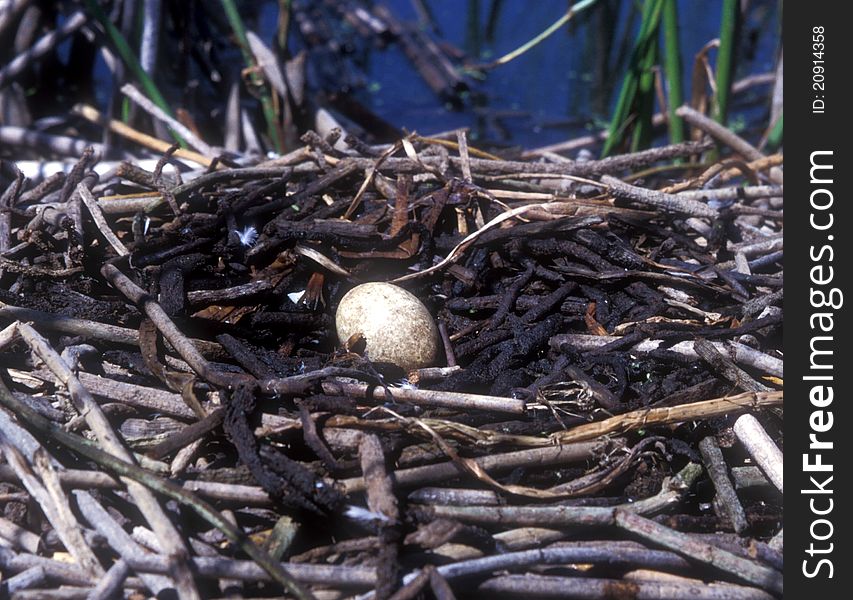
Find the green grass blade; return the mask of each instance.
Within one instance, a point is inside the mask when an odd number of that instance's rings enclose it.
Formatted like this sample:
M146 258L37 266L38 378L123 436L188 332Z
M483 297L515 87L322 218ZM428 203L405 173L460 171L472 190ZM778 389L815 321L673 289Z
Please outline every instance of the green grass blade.
M664 0L663 13L664 47L664 70L668 91L668 122L670 142L674 144L683 142L685 138L685 131L683 119L675 114L675 110L683 104L683 90L681 52L678 34L678 17L676 0Z
M654 64L657 52L657 34L664 0L646 0L643 7L642 18L627 72L625 74L602 153L605 156L609 155L616 147L620 145L629 126L638 116L647 117L650 126L651 116L648 107L650 101L653 108L654 96L654 76L650 69ZM647 134L642 131L635 140L638 144ZM641 91L646 98L639 98ZM640 115L636 114L637 108L641 111Z
M770 152L775 152L780 148L783 142L783 114L780 114L772 128L767 138L765 149Z
M714 109L714 119L725 126L728 115L728 111L735 65L735 61L738 27L739 29L739 0L724 0L720 32L720 44L718 52L715 81L716 85L716 99Z
M244 59L246 66L250 68L250 81L258 88L263 113L267 126L267 132L276 152L281 153L283 148L277 117L269 90L256 70L257 65L249 45L245 27L236 6L234 0L220 0Z
M109 19L96 0L85 0L85 4L88 11L103 27L107 35L123 62L143 88L147 96L159 107L170 116L174 116L167 102L150 76L145 72L140 63L122 34ZM179 136L172 132L173 137L179 142L185 145Z

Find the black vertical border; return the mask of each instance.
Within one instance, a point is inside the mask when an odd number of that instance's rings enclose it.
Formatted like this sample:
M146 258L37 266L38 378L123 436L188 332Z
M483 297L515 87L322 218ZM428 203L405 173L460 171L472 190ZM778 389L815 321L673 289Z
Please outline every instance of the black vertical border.
M846 517L851 509L848 487L853 477L853 424L850 417L853 357L848 314L853 306L853 290L850 285L852 257L853 217L847 209L853 177L850 148L853 129L850 113L853 107L853 28L844 15L849 4L830 0L785 1L783 13L785 153L785 303L784 454L785 460L784 531L785 588L788 599L815 598L826 600L853 597L853 570L849 564L853 543ZM814 335L832 335L832 369L820 373L832 373L833 403L823 410L832 412L833 426L829 432L817 434L822 441L832 441L833 449L822 452L822 462L833 465L832 482L826 486L833 494L819 495L802 493L814 487L810 475L824 483L826 474L803 472L803 454L809 452L810 419L815 409L809 398L814 382L803 380L810 372L810 343ZM831 211L834 225L823 232L811 226L811 194L817 187L831 190L833 206L815 217L823 224ZM809 272L817 263L811 257L827 244L833 246L833 261L818 261L833 268L833 282L816 287ZM833 151L830 160L824 154L820 161L833 163L832 185L812 184L810 174L812 152ZM844 303L839 309L815 308L810 300L812 290L827 290L837 286L844 295ZM832 312L834 330L829 333L812 330L810 319L815 312ZM832 536L824 541L812 539L812 524L822 517L832 522ZM813 55L815 27L823 27L823 57ZM813 76L816 64L824 67L824 90L815 88ZM831 497L833 510L823 517L815 515L809 500L815 499L817 509L825 509ZM827 564L822 565L815 577L806 577L804 570L814 571L822 557L832 562L832 578ZM819 523L813 531L822 538L829 530L826 523ZM814 113L813 101L824 100L824 113ZM817 550L833 549L828 554L809 553L812 542ZM820 192L818 200L824 202L829 196Z

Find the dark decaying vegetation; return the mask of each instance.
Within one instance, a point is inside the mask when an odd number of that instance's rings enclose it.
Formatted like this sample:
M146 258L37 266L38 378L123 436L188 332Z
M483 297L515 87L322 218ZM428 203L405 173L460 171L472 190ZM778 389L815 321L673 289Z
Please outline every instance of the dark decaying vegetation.
M464 129L426 137L393 129L323 85L329 73L347 69L331 46L338 32L383 44L399 44L434 91L464 101L463 58L379 4L281 2L279 37L272 47L246 27L233 3L163 3L155 22L147 11L161 3L94 2L7 2L0 16L0 38L27 42L4 47L0 83L3 183L0 218L0 591L21 598L181 597L414 598L494 597L767 599L782 596L782 160L725 127L725 114L755 82L717 76L717 95L704 96L695 80L691 105L664 107L657 120L647 69L678 48L658 27L674 27L675 2L647 0L634 53L644 70L626 76L609 135L523 153L476 149ZM342 345L335 334L334 313L344 292L364 281L392 281L422 298L439 326L442 352L438 364L408 373L371 359L358 338ZM99 47L111 57L116 92L126 79L140 84L110 101L114 115L95 112L90 78ZM153 51L176 48L173 62L155 78L149 50L133 52L139 31L160 36ZM40 179L17 170L28 157L42 163L63 156L75 157L63 172ZM26 86L74 114L36 113ZM642 149L667 113L674 141ZM603 158L557 154L607 140ZM308 49L283 61L289 31ZM772 144L782 125L776 112L763 123ZM62 61L89 68L61 74ZM63 90L44 83L52 71Z

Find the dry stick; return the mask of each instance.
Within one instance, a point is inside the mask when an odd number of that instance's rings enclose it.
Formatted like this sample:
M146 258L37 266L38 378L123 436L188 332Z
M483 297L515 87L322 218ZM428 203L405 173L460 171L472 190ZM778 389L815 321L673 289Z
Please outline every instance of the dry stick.
M97 202L89 190L84 183L80 183L77 187L77 191L92 216L95 223L101 233L115 250L119 256L125 256L129 254L129 251L113 232L107 223Z
M115 287L134 303L138 304L155 325L165 338L179 354L201 378L216 383L222 383L222 377L216 372L193 344L177 327L161 306L113 265L107 263L101 270L101 274Z
M687 534L681 533L625 509L617 508L552 506L546 507L465 507L431 506L422 509L434 518L447 518L482 524L509 524L539 526L548 525L566 527L572 526L601 527L617 526L656 545L663 546L698 562L711 565L737 578L776 592L782 592L782 577L780 572L695 539Z
M490 472L505 471L521 466L532 468L581 462L591 459L602 445L599 441L546 447L500 454L489 455L473 459L483 469ZM392 475L396 487L410 487L440 482L459 477L463 473L455 462L449 461L435 464L394 471ZM362 476L338 481L346 494L364 491L365 485Z
M19 591L14 595L15 600L84 600L91 591L91 586L82 587L64 586L60 589L50 586L51 587L33 588Z
M6 545L32 553L37 553L41 538L35 534L0 516L0 539Z
M24 52L14 58L0 70L0 89L4 88L8 81L14 78L21 73L35 60L49 53L67 37L73 33L86 23L88 18L83 11L77 11L65 19L61 27L43 36Z
M87 492L75 489L74 494L81 513L94 529L106 538L108 545L124 560L130 558L150 554L144 548L134 541L103 507ZM172 587L171 581L164 576L140 573L140 577L154 596L158 596L163 591Z
M550 163L480 159L476 158L468 158L474 179L481 175L501 175L516 176L521 173L543 173L582 176L592 176L623 171L647 165L658 161L694 155L710 148L712 144L701 142L687 142L679 144L611 157L599 160ZM376 169L382 171L388 170L396 173L423 173L424 169L439 168L446 159L432 156L420 156L418 161L407 158L388 158ZM325 155L325 160L333 165L353 165L360 169L366 169L376 164L376 158L349 158L339 159ZM307 173L322 170L314 162L307 162L294 167L294 172ZM451 156L447 159L455 169L462 170L462 162L459 157ZM279 164L276 160L265 165Z
M366 588L375 584L375 569L368 567L345 566L297 563L277 563L292 579L305 583L347 587ZM269 581L271 576L252 561L213 557L193 557L191 560L196 571L200 577L234 579L254 581ZM135 556L128 560L130 567L138 572L167 573L168 565L162 556Z
M758 186L717 188L696 190L687 190L676 193L676 197L694 200L751 200L763 198L778 197L783 196L784 188L782 185L762 185Z
M121 88L121 92L124 94L147 113L165 123L188 143L202 154L210 158L214 157L217 153L212 147L202 140L189 129L168 114L155 104L130 83L126 83Z
M481 410L521 415L525 413L525 401L509 398L454 392L399 388L389 388L388 391L395 401L417 405L436 406L466 410ZM361 383L352 383L330 380L322 383L323 390L326 394L335 395L343 395L356 398L371 399L385 403L388 399L384 388Z
M34 470L38 473L60 516L72 535L70 539L78 545L76 551L69 549L80 560L81 564L89 573L95 577L103 576L104 570L82 534L82 528L71 508L69 500L62 489L56 470L51 464L51 460L45 450L41 448L34 454L32 463Z
M126 561L119 559L110 567L105 576L101 578L86 598L86 600L108 600L121 596L120 592L125 581L129 573L129 567Z
M10 305L0 301L0 318L15 320L37 322L40 328L76 336L82 336L92 339L139 347L139 337L138 330L122 327L85 319L72 318L43 311ZM202 354L219 355L224 354L220 345L206 340L197 340L193 339L192 343Z
M274 289L277 286L268 280L263 279L235 286L229 288L205 290L195 290L187 292L187 300L190 304L215 303L226 301L231 301L243 297L257 294Z
M20 592L27 589L41 584L46 583L47 575L42 567L38 566L34 566L2 582L3 590L11 597L16 597L21 598Z
M99 154L104 154L104 145L93 142L70 137L48 134L16 126L4 125L0 127L0 143L7 146L20 146L30 148L37 148L48 149L57 155L79 157L87 147L91 147Z
M119 121L109 119L103 115L95 108L84 104L78 104L71 111L91 122L108 128L115 133L141 145L160 153L165 153L171 148L172 144L140 132ZM179 149L172 153L174 157L191 161L209 168L213 160L195 152L184 149Z
M702 455L706 469L714 485L716 492L714 506L732 526L735 532L739 534L746 530L749 525L745 513L726 470L726 462L714 436L708 436L699 442L699 449Z
M751 409L781 405L783 398L783 391L749 392L727 397L669 407L640 409L606 419L602 421L580 425L571 429L551 434L551 439L559 443L572 443L597 438L601 436L660 425L710 418Z
M627 581L623 579L610 579L586 577L543 576L538 574L527 573L522 575L501 575L487 580L479 585L477 589L482 597L490 597L583 598L587 600L608 600L615 597L640 598L647 600L666 600L690 598L692 600L773 600L773 596L758 589L734 584L672 581Z
M445 352L448 368L458 367L455 354L451 340L447 328L447 323L443 320L438 321L438 328Z
M744 466L742 467L732 467L730 470L732 479L734 483L735 489L745 489L755 487L762 487L772 485L765 477L760 468L752 466Z
M722 353L709 341L702 339L697 339L694 343L694 350L698 356L704 360L717 373L735 385L746 391L769 391L773 389L754 380L750 375L740 368L730 359Z
M90 586L94 583L90 577L75 565L32 554L17 554L0 544L0 572L7 573L21 572L35 566L41 567L51 579L55 583L67 585ZM138 585L138 579L128 583Z
M186 404L180 394L149 387L132 384L80 371L78 374L78 378L83 386L87 388L93 395L125 404L138 408L149 410L169 416L192 420L197 418L195 414Z
M118 460L136 466L132 455L125 447L110 425L100 407L62 359L43 337L27 324L19 323L18 330L22 337L31 348L66 387L74 405L80 414L85 416L87 423L104 449ZM134 480L123 478L130 494L148 522L160 538L165 552L169 555L174 568L175 582L178 592L182 598L199 598L198 592L193 582L191 573L185 561L188 551L177 531L151 491Z
M212 500L227 502L239 502L249 506L271 506L272 502L266 492L261 487L203 481L185 481L181 486L186 492L206 497ZM67 488L98 489L120 489L121 485L109 474L97 471L75 470L68 469L58 472L60 482ZM8 465L0 465L0 481L18 484L20 481L13 470Z
M430 574L430 587L436 600L456 600L456 597L443 575L440 573L438 569L432 568L428 570Z
M85 542L80 526L74 516L64 494L58 496L50 493L45 485L36 478L23 455L4 435L0 433L0 448L7 461L53 527L62 543L81 569L89 576L94 578L103 575L104 571L91 549Z
M733 150L747 159L753 161L765 158L764 154L759 151L745 140L735 134L727 128L692 108L685 105L676 109L676 114L684 119L690 124L706 133L719 142L728 146Z
M609 567L636 568L640 567L665 570L683 570L691 566L688 562L676 554L668 551L652 550L634 542L613 541L608 543L588 542L565 543L545 548L499 554L441 566L437 569L440 574L450 579L504 570L521 568L545 564L603 564Z
M622 529L639 536L656 545L663 546L697 561L714 567L747 582L781 595L783 588L782 574L774 569L759 564L751 560L743 558L709 544L694 539L687 534L676 531L648 519L624 510L615 510L615 525Z
M656 208L668 212L689 216L714 218L718 216L718 211L703 203L689 198L683 198L678 195L648 189L628 184L614 177L604 174L601 178L601 183L607 186L609 190L613 195Z
M779 233L759 239L754 239L744 242L735 244L731 243L727 244L727 249L733 252L738 252L742 253L746 256L750 256L758 254L763 254L783 249L783 234Z
M0 349L4 348L7 345L13 341L17 338L17 328L15 323L13 323L0 330ZM0 303L0 316L2 316L2 310L4 304Z
M252 542L241 529L234 526L211 505L201 500L171 481L157 476L133 464L101 450L79 436L67 432L31 409L27 405L15 398L0 378L0 403L14 413L31 427L116 474L126 482L130 492L131 486L140 487L150 494L149 488L191 508L200 516L224 534L228 540L237 545L277 582L300 600L313 600L313 596L296 583L288 573L264 551ZM163 557L161 563L167 572L174 572L174 553L168 557ZM168 551L164 537L158 534L161 546Z
M752 457L779 491L783 492L783 457L782 453L755 417L747 414L738 418L733 428L736 435Z
M716 348L737 362L778 377L783 377L783 361L763 353L743 344L730 342L711 342ZM600 336L581 334L561 334L552 337L549 341L551 348L559 349L560 345L566 343L576 347L580 351L593 350L612 342L619 340L619 336ZM664 342L660 340L643 340L629 349L633 352L648 352L658 349ZM666 348L689 357L697 358L692 341L685 341Z
M461 163L461 167L463 176L463 180L469 183L473 181L470 163L470 158L468 148L466 130L460 128L457 132L458 149Z
M392 480L385 469L385 456L379 436L372 434L364 434L361 439L359 447L359 455L367 497L368 508L375 513L383 515L392 522L397 522L400 517L396 498L393 492Z
M386 598L392 595L396 587L399 574L399 556L400 535L395 526L399 523L400 514L394 493L392 480L386 469L384 451L379 437L374 434L364 434L359 445L359 457L366 491L368 508L373 512L383 516L383 521L379 528L379 536L381 543L376 574L376 595L381 598Z
M536 527L565 525L565 519L578 518L593 518L599 513L572 513L575 508L585 509L589 507L563 506L533 506L501 507L478 505L473 505L458 507L436 504L426 507L427 511L438 517L479 519L489 523L510 523ZM656 496L640 501L621 505L617 508L645 515L653 514L679 501L702 474L702 467L690 462L677 476L663 485L660 492ZM496 515L489 515L494 510L503 511ZM613 510L593 507L596 511Z
M387 599L390 600L413 600L418 597L421 591L430 580L431 568L427 567L422 570L395 593Z

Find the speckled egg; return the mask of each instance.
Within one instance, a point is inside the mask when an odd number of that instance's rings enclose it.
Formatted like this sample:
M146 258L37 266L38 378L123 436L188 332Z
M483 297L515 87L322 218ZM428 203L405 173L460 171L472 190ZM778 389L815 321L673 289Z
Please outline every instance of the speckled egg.
M392 363L407 371L432 365L436 359L438 347L438 334L433 318L420 300L408 291L389 283L373 282L359 285L347 292L341 300L336 313L336 330L342 344L355 334L361 333L365 339L367 356L372 360Z

